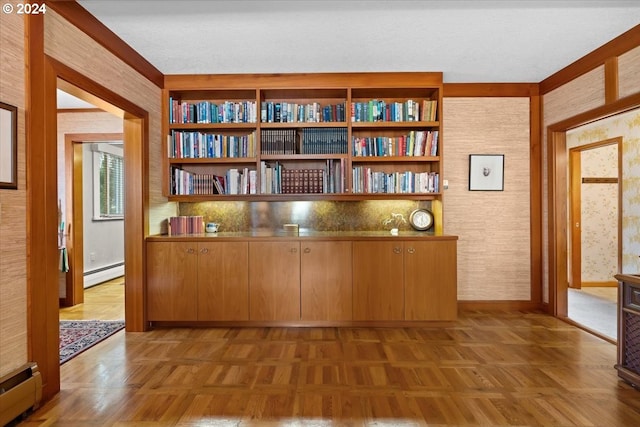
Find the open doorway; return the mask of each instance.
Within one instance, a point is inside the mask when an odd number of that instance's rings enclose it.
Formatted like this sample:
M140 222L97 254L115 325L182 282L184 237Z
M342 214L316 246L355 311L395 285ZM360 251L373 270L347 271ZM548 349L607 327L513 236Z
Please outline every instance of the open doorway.
M57 116L58 146L58 189L58 211L60 262L60 278L59 282L60 304L59 316L60 330L60 363L66 362L124 327L125 322L124 209L124 170L123 119L58 88L57 93L58 112Z
M613 277L621 270L621 214L620 210L621 192L622 136L586 144L581 144L576 132L570 131L567 135L567 145L569 149L569 263L568 318L586 327L615 340L617 336L617 283Z

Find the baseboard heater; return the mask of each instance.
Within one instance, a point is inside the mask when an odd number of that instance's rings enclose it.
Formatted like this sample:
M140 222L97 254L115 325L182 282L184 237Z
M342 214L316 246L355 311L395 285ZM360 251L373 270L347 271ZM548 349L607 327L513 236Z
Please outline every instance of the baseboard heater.
M4 426L31 409L36 409L41 401L42 393L42 380L36 363L29 363L14 371L0 378L0 426Z

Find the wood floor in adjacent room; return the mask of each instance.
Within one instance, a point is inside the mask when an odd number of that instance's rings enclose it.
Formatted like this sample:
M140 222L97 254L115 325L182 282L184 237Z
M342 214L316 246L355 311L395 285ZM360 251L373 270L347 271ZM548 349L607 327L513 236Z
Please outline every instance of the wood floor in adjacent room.
M515 313L463 313L458 321L442 326L414 328L235 328L159 329L144 333L119 333L61 366L62 392L20 424L26 426L326 426L410 426L640 426L640 392L618 379L615 368L616 347L582 330L545 314Z

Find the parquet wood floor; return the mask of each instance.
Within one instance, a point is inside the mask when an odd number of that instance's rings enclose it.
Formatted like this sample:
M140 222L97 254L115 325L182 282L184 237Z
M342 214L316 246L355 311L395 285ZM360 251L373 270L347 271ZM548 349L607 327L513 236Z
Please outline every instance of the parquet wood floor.
M60 320L122 320L125 318L124 297L125 293L124 282L124 277L120 277L104 283L88 288L84 290L84 303L69 307L60 308L59 313Z
M458 321L442 325L416 328L202 328L159 329L144 333L120 333L61 366L62 391L20 425L27 426L180 426L550 426L640 426L640 392L618 379L614 366L617 347L560 320L543 314L516 312L504 313L462 312Z

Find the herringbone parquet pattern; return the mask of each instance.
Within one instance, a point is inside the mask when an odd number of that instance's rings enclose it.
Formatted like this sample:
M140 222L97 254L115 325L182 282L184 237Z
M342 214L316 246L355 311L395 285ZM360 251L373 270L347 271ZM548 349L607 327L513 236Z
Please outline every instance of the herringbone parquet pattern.
M24 426L263 426L366 426L640 426L640 393L618 379L615 369L616 347L562 321L542 314L518 313L461 313L459 321L437 326L414 328L255 328L160 329L145 333L120 333L62 366L62 393L24 421Z

